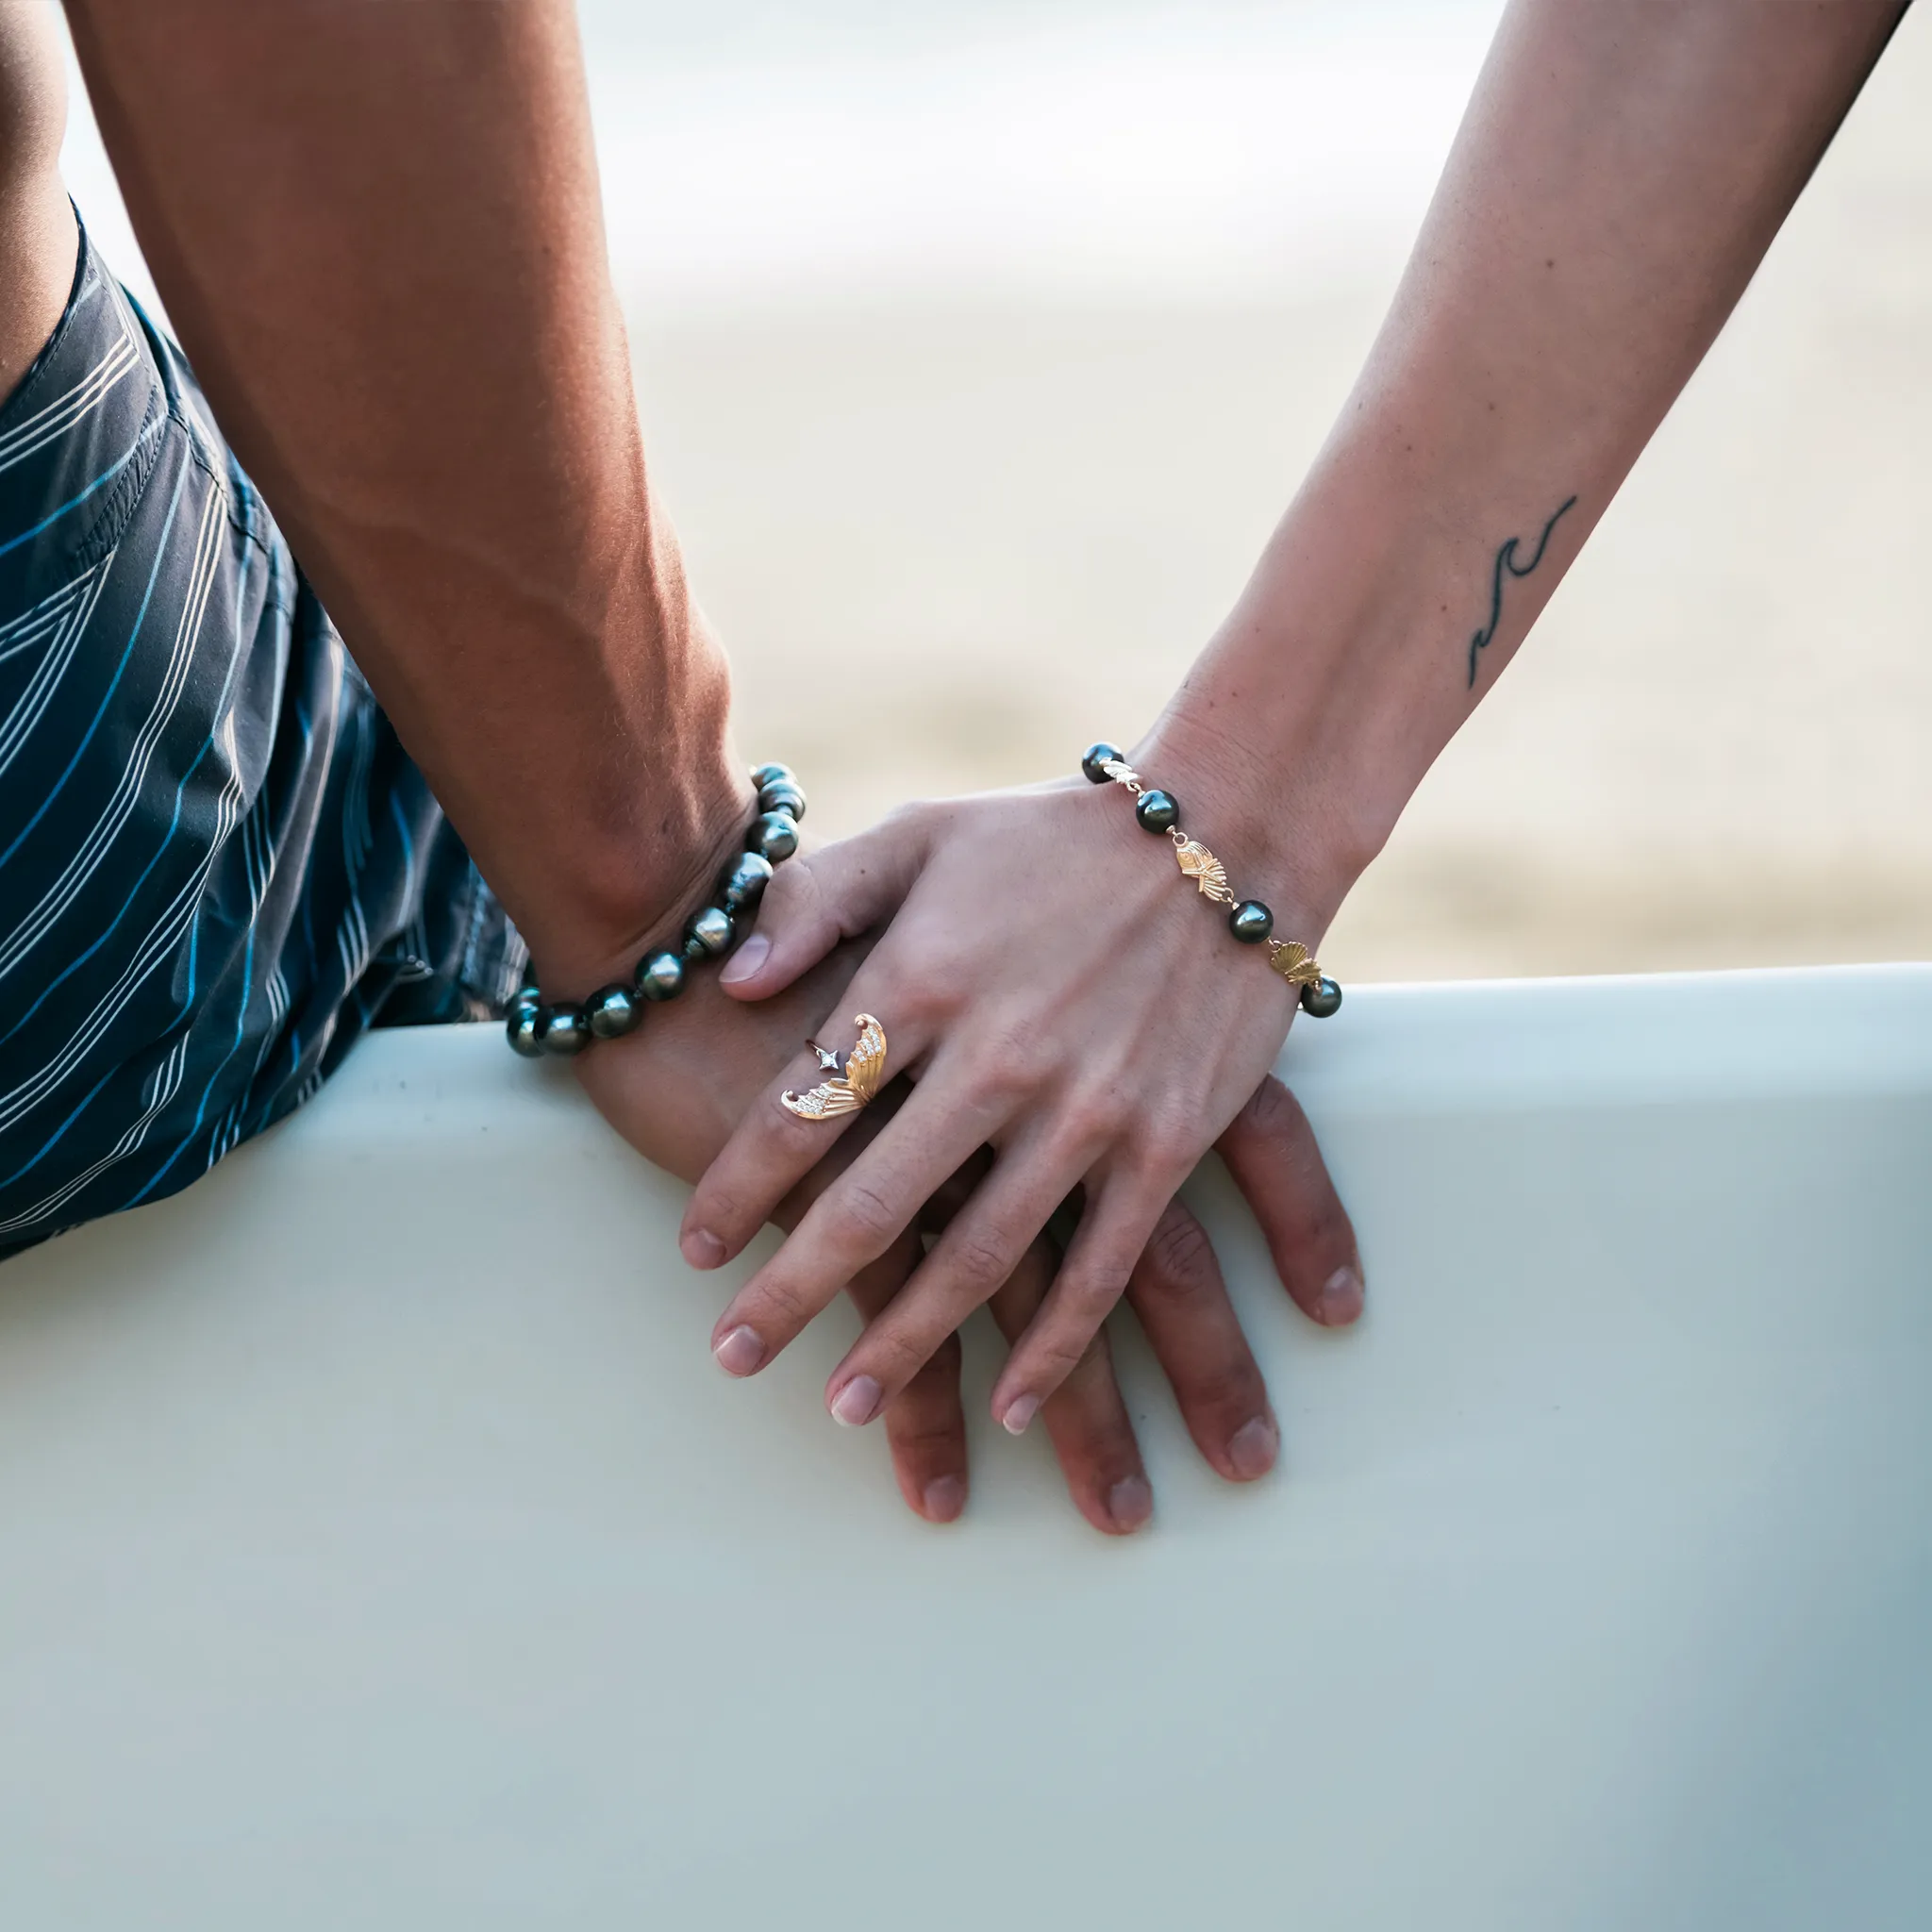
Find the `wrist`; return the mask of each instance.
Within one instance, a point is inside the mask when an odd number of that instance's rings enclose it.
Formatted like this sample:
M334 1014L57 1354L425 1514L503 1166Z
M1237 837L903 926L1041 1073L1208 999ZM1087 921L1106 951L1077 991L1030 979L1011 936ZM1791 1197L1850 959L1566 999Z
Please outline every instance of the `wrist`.
M747 830L757 815L757 795L743 765L725 754L706 762L715 769L688 774L673 797L652 796L650 810L637 813L630 850L613 850L600 862L580 858L570 899L533 931L525 931L538 980L549 999L578 1000L604 985L629 985L640 958L658 949L679 950L685 924L713 894L718 881L744 849Z
M1279 933L1315 946L1357 877L1380 848L1381 839L1364 830L1324 768L1337 749L1333 741L1318 745L1285 732L1262 746L1251 733L1226 731L1220 723L1227 708L1218 701L1192 707L1182 701L1199 690L1191 684L1127 756L1147 785L1161 787L1181 802L1185 828L1207 843L1222 861L1240 897L1257 898L1274 909Z
M1283 876L1324 922L1386 842L1411 793L1474 704L1457 671L1456 642L1468 596L1469 558L1437 520L1432 494L1408 451L1382 449L1370 426L1324 456L1267 546L1240 599L1162 713L1138 754L1158 783L1193 786L1203 810L1230 821L1224 841L1247 840L1262 876Z

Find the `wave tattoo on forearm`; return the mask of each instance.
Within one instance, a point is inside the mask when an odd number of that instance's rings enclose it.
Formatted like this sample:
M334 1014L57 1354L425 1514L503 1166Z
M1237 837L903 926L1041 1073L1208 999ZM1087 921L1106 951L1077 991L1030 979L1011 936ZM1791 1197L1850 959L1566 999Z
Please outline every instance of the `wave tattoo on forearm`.
M1500 621L1506 575L1521 579L1532 574L1540 564L1557 523L1579 500L1574 493L1553 512L1544 526L1533 555L1524 564L1516 561L1521 537L1511 537L1498 550L1493 566L1491 608L1487 625L1474 634L1469 646L1468 687L1474 689L1476 681L1478 654L1493 640Z

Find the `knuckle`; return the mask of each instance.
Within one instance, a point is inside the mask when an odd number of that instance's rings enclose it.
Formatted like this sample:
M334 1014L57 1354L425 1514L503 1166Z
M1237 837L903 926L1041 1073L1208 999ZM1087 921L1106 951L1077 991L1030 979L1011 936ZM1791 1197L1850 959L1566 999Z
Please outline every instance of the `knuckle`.
M863 1006L882 1016L889 1026L896 1020L901 1030L938 1035L965 1004L970 990L948 957L936 957L922 945L908 922L908 914L901 914L885 930L874 954L851 987L854 1000L863 987Z
M1078 1342L1074 1358L1087 1347L1098 1326L1112 1310L1124 1288L1127 1270L1108 1268L1083 1271L1062 1281L1059 1292L1064 1319L1077 1325L1078 1335L1069 1334L1069 1341Z
M1022 1020L1004 1023L974 1055L974 1071L976 1083L984 1094L996 1101L1016 1102L1036 1091L1049 1075L1054 1058L1042 1029L1034 1022Z
M844 1250L875 1253L887 1246L899 1231L906 1218L882 1191L863 1179L848 1179L840 1190L831 1214L836 1240Z
M761 895L753 925L775 944L782 943L791 948L827 949L841 938L837 917L830 906L825 882L812 870L808 856L801 854L792 862L778 868Z
M1083 1341L1080 1337L1050 1335L1041 1338L1033 1353L1033 1374L1058 1390L1076 1374L1091 1344L1090 1340Z
M951 1274L974 1296L975 1302L986 1300L1006 1283L1014 1270L1014 1245L1002 1230L984 1228L959 1234L952 1243L945 1258Z
M890 985L868 996L889 1003L901 1025L928 1035L943 1031L966 1003L966 990L958 984L951 970L942 964L922 969L914 977L894 973Z
M1183 1178L1205 1149L1199 1110L1187 1101L1165 1097L1144 1111L1135 1137L1136 1161L1141 1172L1149 1179L1163 1173Z
M1133 1109L1125 1095L1112 1085L1083 1087L1071 1094L1060 1110L1060 1131L1069 1146L1087 1153L1120 1137L1124 1124L1132 1121Z
M1009 1017L999 1031L995 1050L1010 1075L1035 1085L1049 1075L1059 1062L1058 1041L1052 1030L1039 1014L1030 1012Z
M1175 1301L1194 1301L1204 1298L1212 1284L1216 1266L1212 1244L1198 1219L1178 1202L1171 1202L1159 1220L1143 1254L1142 1279Z
M974 1103L990 1116L1007 1112L1022 1099L1028 1087L1025 1071L998 1046L979 1050L974 1057L971 1075Z
M959 1422L926 1404L908 1405L903 1396L894 1400L885 1412L888 1434L894 1444L905 1450L930 1449L954 1444L961 1433Z
M1289 1238L1298 1250L1319 1256L1341 1255L1344 1258L1354 1249L1353 1228L1339 1202L1331 1198L1307 1203L1291 1221Z
M1105 1326L1096 1328L1074 1359L1063 1385L1063 1391L1085 1399L1089 1405L1107 1405L1116 1394L1111 1359Z
M1272 1074L1263 1079L1239 1112L1231 1129L1235 1134L1279 1141L1293 1132L1301 1121L1299 1105L1286 1087Z
M908 1390L917 1390L924 1393L929 1386L921 1379L934 1359L935 1339L917 1331L886 1330L875 1335L869 1346L868 1372L874 1374L885 1389L899 1391L902 1396Z
M1117 1118L1104 1106L1088 1096L1077 1096L1061 1111L1060 1139L1069 1158L1075 1162L1086 1160L1098 1147L1106 1144L1117 1129Z
M739 1230L748 1217L748 1204L734 1188L708 1184L693 1204L691 1219L714 1229Z
M759 1283L758 1291L760 1319L776 1318L772 1324L781 1332L791 1333L803 1329L817 1312L816 1307L799 1286L781 1276Z
M1175 1393L1185 1408L1196 1413L1242 1420L1255 1413L1263 1396L1259 1374L1248 1363L1224 1362L1191 1371Z
M801 853L790 863L776 868L767 882L758 901L758 924L762 924L768 915L793 917L804 908L818 901L822 893L810 854Z
M950 1402L962 1358L962 1348L958 1334L954 1332L947 1335L933 1350L908 1385L929 1399L943 1402Z
M1124 1151L1124 1169L1138 1195L1168 1201L1190 1175L1206 1151L1196 1114L1175 1108L1159 1109L1131 1135Z

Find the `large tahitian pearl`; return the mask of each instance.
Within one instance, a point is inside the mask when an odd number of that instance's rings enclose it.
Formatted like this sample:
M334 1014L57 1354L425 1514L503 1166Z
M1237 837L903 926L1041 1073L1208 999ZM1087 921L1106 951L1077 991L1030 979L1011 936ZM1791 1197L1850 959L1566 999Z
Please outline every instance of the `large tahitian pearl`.
M1142 827L1151 833L1163 834L1174 828L1179 822L1179 808L1176 800L1167 791L1157 789L1143 791L1135 805L1136 815Z
M747 848L775 864L787 859L796 852L798 844L797 822L787 811L763 812L754 823L747 839Z
M595 991L585 1002L586 1021L590 1033L599 1040L610 1040L624 1037L636 1029L641 1019L641 1008L632 991L613 983Z
M793 783L786 781L765 785L759 789L758 803L761 813L782 811L790 814L796 823L806 815L807 803L805 793Z
M541 1003L533 991L527 990L509 1003L506 1014L506 1031L508 1041L513 1051L525 1058L539 1058L544 1051L539 1037L538 1021L542 1009Z
M1235 940L1247 944L1258 944L1270 937L1273 927L1272 911L1261 902L1250 900L1238 904L1229 911L1228 924Z
M1304 985L1299 995L1301 1008L1312 1017L1324 1020L1338 1011L1342 1003L1342 991L1338 982L1324 975L1312 985Z
M583 1008L574 1003L566 1002L543 1008L538 1019L538 1035L542 1050L547 1054L567 1057L580 1053L590 1044L591 1037Z
M730 914L720 908L713 906L705 908L693 916L686 927L683 951L687 960L720 957L729 949L735 935L735 924Z
M1105 762L1122 760L1122 754L1118 748L1105 741L1097 741L1088 748L1081 759L1081 772L1091 782L1097 784L1108 782L1108 775L1103 768Z
M684 959L672 951L659 951L640 961L635 975L636 990L643 999L655 1003L675 999L683 990L685 978Z
M767 786L780 783L796 785L796 774L786 764L774 761L761 764L753 768L750 773L750 779L755 789L762 791Z
M754 912L774 873L772 862L758 852L743 853L720 883L718 898L724 909L735 916Z

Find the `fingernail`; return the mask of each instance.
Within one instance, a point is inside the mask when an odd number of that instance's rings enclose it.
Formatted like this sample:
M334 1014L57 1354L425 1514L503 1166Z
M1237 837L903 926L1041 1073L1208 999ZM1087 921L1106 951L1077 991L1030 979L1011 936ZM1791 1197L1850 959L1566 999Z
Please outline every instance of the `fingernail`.
M680 1237L680 1249L688 1263L695 1268L709 1269L719 1266L725 1257L724 1245L717 1236L708 1229L698 1228L687 1232Z
M1279 1446L1279 1431L1274 1420L1267 1416L1257 1416L1242 1425L1230 1439L1227 1445L1228 1459L1237 1475L1243 1479L1254 1479L1266 1474L1275 1463Z
M1040 1407L1038 1396L1027 1394L1015 1399L1008 1407L1001 1420L1003 1425L1008 1433L1018 1436L1024 1433Z
M1116 1482L1108 1492L1108 1514L1116 1526L1124 1529L1137 1529L1152 1516L1153 1503L1150 1486L1142 1476L1132 1475Z
M722 983L734 984L752 977L761 967L771 952L771 941L766 936L754 932L738 948L723 968L720 975Z
M748 1375L758 1367L765 1357L765 1343L751 1326L741 1324L732 1329L714 1345L714 1358L722 1370L733 1376Z
M854 1377L840 1391L830 1406L830 1413L842 1425L857 1427L869 1423L877 1411L880 1403L881 1390L879 1383L869 1375L861 1374Z
M954 1521L962 1511L966 1492L963 1481L957 1475L948 1474L938 1478L926 1485L923 1492L924 1511L930 1520L942 1523Z
M1338 1325L1352 1322L1359 1316L1363 1306L1363 1286L1357 1272L1352 1266L1342 1266L1324 1282L1320 1301L1321 1317L1324 1324Z

